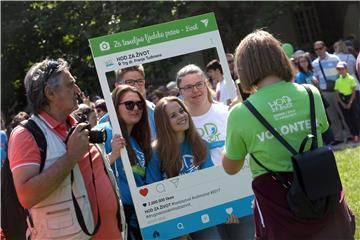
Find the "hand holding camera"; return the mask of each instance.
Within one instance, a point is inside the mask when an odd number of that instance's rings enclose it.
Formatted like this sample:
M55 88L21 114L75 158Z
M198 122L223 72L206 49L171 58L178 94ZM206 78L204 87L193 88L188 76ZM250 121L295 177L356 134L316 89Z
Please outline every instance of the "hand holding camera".
M86 153L89 149L89 143L101 143L105 142L107 137L105 129L97 130L91 130L91 126L87 121L86 115L82 116L77 116L78 124L70 129L67 138L65 142L67 145L69 155L75 155L75 159L78 159Z
M104 129L98 130L91 130L91 127L88 121L87 122L87 117L86 115L78 116L75 115L76 118L78 122L78 124L83 123L87 124L82 126L84 126L83 128L88 130L89 134L89 142L92 143L103 143L106 141L107 137L106 131ZM72 132L74 127L72 127L69 132L68 137L69 137Z
M69 132L68 136L65 142L67 146L67 152L70 157L76 161L80 159L88 150L89 144L89 130L86 128L87 124L85 123L79 123L76 127L72 127Z

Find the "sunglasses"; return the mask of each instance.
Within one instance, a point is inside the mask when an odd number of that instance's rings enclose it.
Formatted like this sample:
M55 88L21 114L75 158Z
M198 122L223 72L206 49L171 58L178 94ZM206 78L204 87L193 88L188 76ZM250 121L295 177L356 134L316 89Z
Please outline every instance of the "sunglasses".
M47 66L45 74L45 81L47 82L53 74L53 73L57 71L59 66L59 62L55 60L49 60L48 66Z
M134 102L136 101L128 101L124 102L120 103L121 104L119 105L124 104L126 109L131 111L134 110L135 106L136 105L139 110L142 110L144 107L144 102L140 101Z
M321 50L325 47L320 47L318 48L314 48L315 51Z

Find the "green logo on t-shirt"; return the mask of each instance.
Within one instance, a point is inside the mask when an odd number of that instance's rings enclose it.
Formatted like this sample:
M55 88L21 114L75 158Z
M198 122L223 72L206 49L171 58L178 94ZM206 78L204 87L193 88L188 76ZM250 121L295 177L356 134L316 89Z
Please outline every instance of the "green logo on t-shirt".
M293 107L292 101L290 97L286 96L283 96L283 97L275 99L274 101L270 102L268 102L269 107L270 106L273 113L284 110L288 109Z
M199 128L197 129L202 138L205 138L206 140L207 141L211 143L211 142L218 141L219 139L220 134L218 131L218 127L213 123L205 123L202 128Z

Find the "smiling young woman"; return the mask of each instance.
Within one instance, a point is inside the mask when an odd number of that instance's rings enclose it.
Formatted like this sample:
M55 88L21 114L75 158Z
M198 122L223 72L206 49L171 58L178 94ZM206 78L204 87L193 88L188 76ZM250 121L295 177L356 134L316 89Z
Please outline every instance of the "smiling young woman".
M105 147L106 151L109 155L110 162L112 163L112 168L115 174L118 186L121 192L121 197L123 204L129 231L128 239L141 239L141 234L128 184L120 155L121 148L126 147L132 169L137 187L143 186L145 182L145 167L151 157L151 135L148 118L148 114L145 100L142 94L135 87L128 85L119 85L112 93L112 98L121 130L123 136L117 135L113 136L110 121L99 125L96 128L104 128L107 133L107 139L105 143Z

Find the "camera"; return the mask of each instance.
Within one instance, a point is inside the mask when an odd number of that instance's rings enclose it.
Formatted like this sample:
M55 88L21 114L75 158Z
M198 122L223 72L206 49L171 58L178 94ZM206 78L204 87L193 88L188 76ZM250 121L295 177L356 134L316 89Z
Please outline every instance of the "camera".
M106 141L107 137L107 135L105 129L97 130L91 130L91 127L87 120L87 116L85 115L80 115L82 116L75 115L75 117L78 121L78 123L82 123L84 122L88 124L81 130L89 129L89 142L92 143L103 143ZM75 126L70 129L67 139L66 140L67 143L68 138L71 134L75 128Z
M82 130L87 129L89 130L89 142L92 143L104 143L106 141L107 135L105 130L104 129L98 130L91 130L91 127L89 123L87 123L87 126Z

